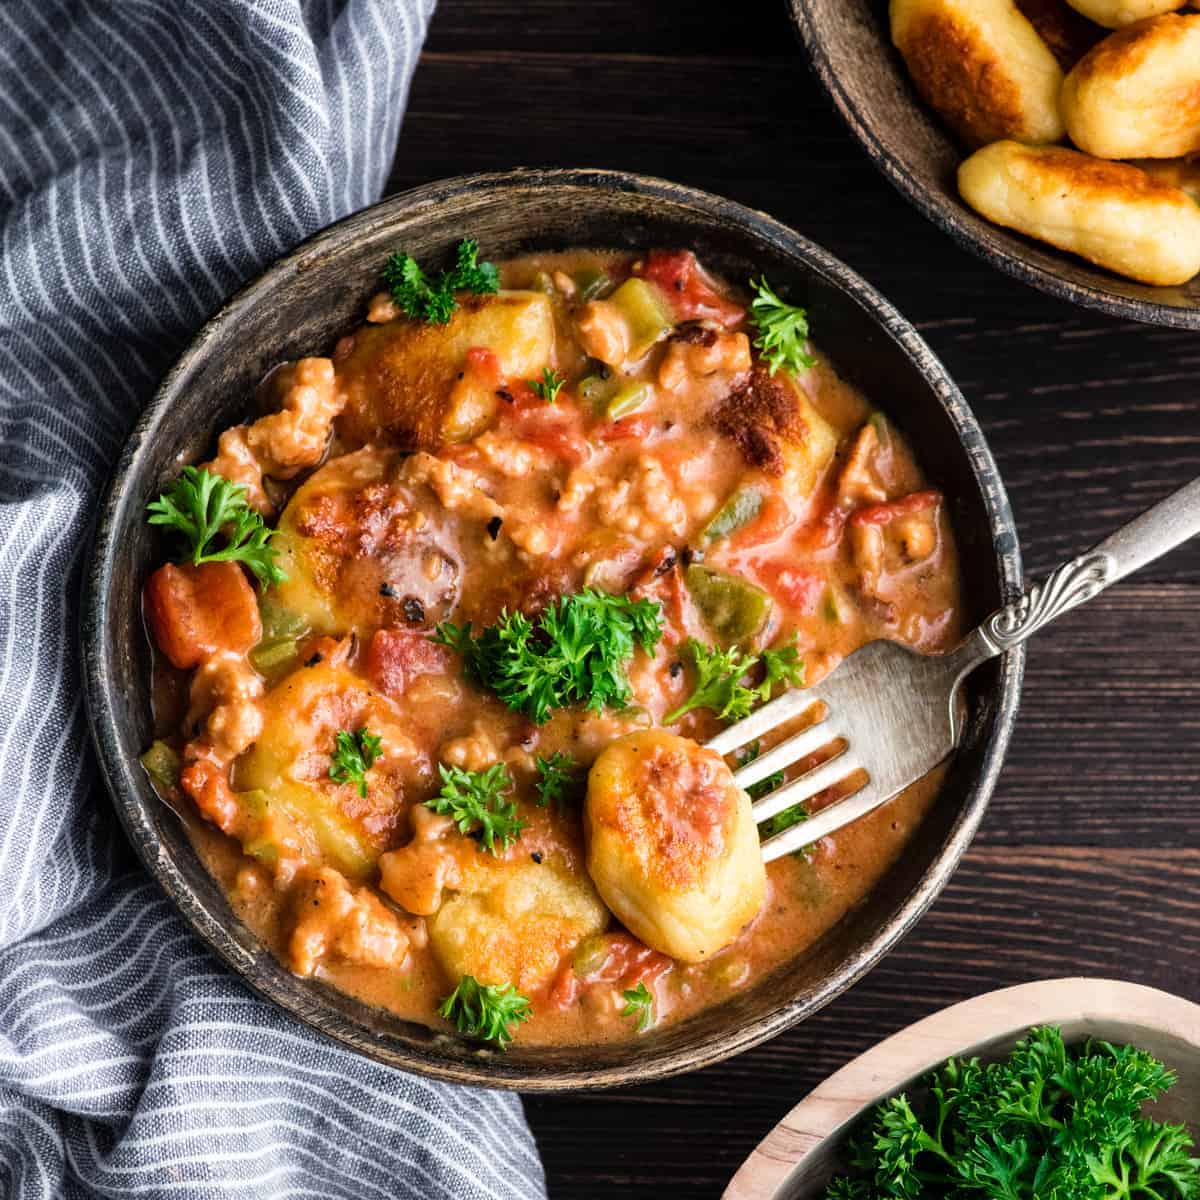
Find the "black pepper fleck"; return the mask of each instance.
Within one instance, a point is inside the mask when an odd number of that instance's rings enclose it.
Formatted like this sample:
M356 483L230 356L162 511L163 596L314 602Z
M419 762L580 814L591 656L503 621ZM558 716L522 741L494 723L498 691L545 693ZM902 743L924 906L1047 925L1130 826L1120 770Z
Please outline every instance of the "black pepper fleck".
M665 575L675 567L678 560L678 554L674 547L667 547L664 551L661 559L654 568L654 576L660 576Z
M513 395L509 390L502 388L496 390L496 395L505 402L510 404L514 403L514 399Z
M502 518L499 516L495 516L488 521L486 528L488 534L492 542L496 540L502 526Z
M305 666L308 667L312 667L317 665L323 661L323 656L320 652L316 652L306 661Z
M394 598L397 594L393 586L389 582L384 582L380 585L379 594L387 598Z
M413 596L406 596L402 602L402 607L405 618L410 624L424 624L426 615L424 607L421 601Z
M531 852L531 858L534 863L539 864L543 863L543 855L539 852Z
M677 660L670 664L669 673L672 678L677 678L683 670L683 663Z

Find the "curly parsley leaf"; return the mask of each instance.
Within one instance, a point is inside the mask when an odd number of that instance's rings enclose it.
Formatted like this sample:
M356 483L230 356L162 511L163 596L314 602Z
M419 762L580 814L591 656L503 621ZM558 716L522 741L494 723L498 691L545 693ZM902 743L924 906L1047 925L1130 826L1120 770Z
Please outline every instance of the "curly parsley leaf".
M815 366L815 359L806 351L809 329L806 310L786 303L775 292L763 277L757 283L750 281L756 295L751 304L751 319L758 331L754 344L768 364L771 376L782 367L795 374Z
M447 324L457 308L456 291L467 291L477 294L494 294L500 288L497 268L491 263L478 261L479 244L473 239L465 239L457 246L454 266L431 280L412 256L402 251L389 256L382 274L382 280L397 305L411 318L433 324Z
M494 1043L503 1051L513 1040L511 1028L532 1016L531 1001L516 990L511 983L500 985L482 985L472 975L463 975L457 987L441 1003L437 1011L443 1018L454 1023L460 1033Z
M632 695L624 667L638 646L652 655L662 633L661 607L651 600L634 600L587 589L552 602L535 622L521 613L502 613L500 620L475 637L470 623L462 627L442 622L431 637L436 642L449 646L463 656L468 677L494 692L510 709L524 713L540 725L557 709L580 704L594 711L627 707Z
M752 800L757 800L773 791L784 782L785 776L784 771L776 771L758 782L749 786L745 790ZM739 767L744 766L758 758L761 753L761 741L756 739L737 753L736 759Z
M695 671L694 690L685 702L663 718L663 725L671 725L696 708L709 708L722 720L735 721L744 718L759 704L769 700L776 685L780 683L803 686L805 667L794 642L774 650L765 650L760 654L746 654L736 646L723 650L717 647L708 647L694 638L689 638L686 647ZM764 676L758 684L750 685L743 681L761 663Z
M554 369L547 367L543 368L541 380L528 380L530 388L547 404L555 404L559 392L565 384L565 379Z
M368 791L365 775L382 753L382 740L363 727L353 733L343 730L337 732L335 739L335 748L328 776L336 783L354 783L360 796L366 798Z
M265 588L288 578L276 562L277 550L269 543L274 531L266 527L260 514L248 506L245 488L205 469L187 466L167 491L147 506L148 524L174 528L190 545L190 560L195 566L205 562L237 561L249 568ZM214 549L213 542L220 537L224 544Z
M635 1018L636 1028L639 1033L644 1032L654 1024L655 1018L654 998L644 981L639 981L635 988L623 990L622 995L626 1003L621 1012L622 1016Z
M577 764L570 756L562 752L556 752L548 757L536 756L535 763L539 778L535 785L538 806L546 807L553 803L561 810L566 808L569 799L578 788L580 782Z
M1141 1107L1173 1086L1176 1077L1148 1053L1133 1047L1094 1042L1067 1048L1057 1028L1034 1028L1005 1060L985 1065L978 1060L951 1059L929 1078L927 1099L917 1105L901 1094L876 1108L867 1131L855 1141L851 1171L833 1182L826 1195L836 1200L954 1198L958 1200L1191 1200L1200 1195L1200 1161L1192 1155L1193 1141L1184 1127L1144 1118Z
M524 827L524 822L518 819L515 800L504 794L511 791L512 781L505 763L496 763L482 771L471 771L458 767L439 764L442 787L437 796L425 802L436 814L452 816L460 833L477 838L480 851L487 850L497 855L496 842L505 850L515 841Z

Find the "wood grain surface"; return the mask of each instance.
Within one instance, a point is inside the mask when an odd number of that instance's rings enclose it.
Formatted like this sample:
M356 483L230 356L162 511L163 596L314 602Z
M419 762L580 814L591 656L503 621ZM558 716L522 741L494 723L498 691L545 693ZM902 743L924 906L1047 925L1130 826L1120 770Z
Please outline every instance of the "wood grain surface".
M1200 340L1196 335L1114 322L1031 291L961 250L902 200L869 164L840 124L799 54L780 4L759 0L733 5L712 0L440 0L403 126L389 191L454 174L519 166L607 166L667 176L765 210L831 250L877 285L918 327L949 368L980 418L1008 486L1030 572L1046 570L1200 472ZM917 929L877 970L812 1020L731 1062L655 1086L526 1102L555 1198L716 1196L751 1149L801 1096L856 1054L915 1019L989 988L1077 972L1141 981L1200 1001L1200 545L1197 541L1049 629L1032 645L1021 717L1009 761L981 833L955 879Z

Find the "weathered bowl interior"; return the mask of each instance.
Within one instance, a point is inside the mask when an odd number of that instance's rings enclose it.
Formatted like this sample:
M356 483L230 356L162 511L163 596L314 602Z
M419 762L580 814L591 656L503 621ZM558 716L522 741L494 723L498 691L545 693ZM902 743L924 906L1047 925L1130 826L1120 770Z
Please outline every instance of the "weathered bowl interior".
M862 1120L880 1100L905 1090L911 1097L923 1077L949 1057L997 1059L1006 1055L1033 1024L1059 1026L1068 1045L1093 1039L1138 1046L1152 1054L1178 1075L1176 1084L1149 1110L1157 1120L1189 1124L1193 1132L1200 1132L1200 1005L1146 986L1111 979L1065 978L1036 981L984 994L935 1013L887 1038L836 1072L796 1105L748 1157L723 1194L724 1200L821 1200L830 1177L845 1165L847 1144Z
M810 309L818 341L851 379L882 404L914 441L927 471L949 497L975 619L1011 596L1020 579L1019 553L1005 493L982 435L959 393L918 335L869 286L829 255L767 217L721 199L654 180L596 171L529 171L446 181L391 198L314 237L234 298L205 328L165 381L127 443L102 509L88 583L82 634L89 707L100 761L122 821L143 860L200 935L254 987L312 1026L378 1060L444 1078L529 1089L594 1087L643 1080L701 1066L750 1047L813 1012L873 965L920 915L947 880L982 817L1014 720L1022 666L1019 654L978 673L973 683L971 734L940 800L900 864L864 905L809 954L719 1007L628 1044L552 1049L517 1044L503 1056L365 1006L317 981L293 977L232 915L220 891L198 861L177 818L151 792L136 759L151 737L147 646L140 618L139 591L157 550L142 511L185 462L201 460L222 428L244 417L255 382L278 361L326 349L359 318L387 253L401 245L425 261L441 259L461 236L476 236L491 259L539 247L686 245L735 278L763 272Z
M973 213L959 198L954 178L965 152L916 93L888 33L887 0L788 0L793 22L809 52L816 73L849 126L872 160L897 188L927 216L967 248L1021 280L1058 297L1126 319L1200 330L1200 278L1183 287L1155 288L1128 281L1073 256L994 225Z

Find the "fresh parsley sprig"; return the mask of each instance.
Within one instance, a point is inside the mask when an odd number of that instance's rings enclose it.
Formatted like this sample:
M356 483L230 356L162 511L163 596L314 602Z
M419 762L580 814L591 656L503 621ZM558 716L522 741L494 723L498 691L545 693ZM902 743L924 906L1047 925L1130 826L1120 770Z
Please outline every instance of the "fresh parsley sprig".
M365 775L382 754L382 739L370 733L364 726L353 733L344 730L338 731L335 738L335 748L329 772L330 778L337 783L354 783L360 796L366 798L368 791Z
M411 318L434 324L447 324L458 307L455 292L466 291L478 294L495 294L499 288L498 271L492 263L478 261L479 244L473 239L465 239L458 244L455 263L451 269L443 271L434 279L428 276L412 256L402 251L394 253L387 260L381 277L396 304Z
M532 380L528 381L531 388L543 401L549 404L555 404L559 392L565 384L565 379L554 369L547 367L542 370L542 378L536 381Z
M529 999L517 991L511 983L500 985L482 985L472 975L463 975L457 987L440 1004L438 1011L443 1018L454 1023L460 1033L494 1043L504 1051L513 1040L512 1027L525 1021L533 1014Z
M753 343L768 364L770 374L774 375L778 369L784 368L795 374L812 367L816 361L806 349L809 330L806 309L788 304L777 295L765 279L750 283L756 293L751 304L751 320L759 330Z
M685 646L692 660L696 676L693 691L685 702L663 718L663 725L672 725L688 712L698 708L709 708L722 720L736 721L746 717L759 704L769 700L777 683L803 686L805 666L793 641L777 649L766 649L760 654L746 654L736 646L723 650L705 645L694 638L689 638ZM743 682L747 675L761 664L764 676L758 684L748 685Z
M1176 1077L1148 1053L1136 1048L1093 1041L1067 1048L1058 1028L1033 1028L1005 1060L985 1065L978 1059L952 1059L928 1078L928 1097L914 1101L902 1094L882 1103L853 1145L851 1172L834 1180L825 1195L833 1200L1122 1200L1190 1200L1200 1194L1200 1160L1192 1156L1192 1139L1184 1127L1144 1118L1141 1107L1173 1086Z
M277 550L269 543L274 531L266 527L260 514L248 506L245 488L205 469L187 466L167 491L147 506L149 524L173 528L188 541L191 561L195 566L206 562L239 561L252 571L264 587L283 582L287 577L276 561ZM215 549L213 542L223 537L223 545Z
M481 851L485 849L497 856L496 842L505 850L516 840L525 825L518 817L515 800L505 793L511 792L512 782L507 766L502 763L496 763L482 771L471 771L458 767L439 764L442 786L439 794L424 803L438 815L451 815L460 833L476 837Z
M536 756L535 764L539 777L535 786L537 804L542 807L546 807L553 803L561 810L566 808L569 797L578 788L579 782L578 766L572 757L562 752L556 752L548 757Z
M745 789L752 800L756 800L768 794L784 782L785 776L784 771L777 771ZM758 758L761 753L761 742L756 739L737 754L737 761L739 766L744 766Z
M632 695L624 667L637 646L652 655L662 633L661 607L655 601L630 599L588 589L552 602L534 622L521 613L502 613L500 620L475 637L470 623L460 627L448 622L439 625L432 636L433 641L449 646L463 656L468 676L497 695L510 709L526 713L537 725L546 722L554 710L580 704L594 711L626 707Z
M655 1023L655 1011L654 998L644 981L639 981L635 988L623 990L622 995L626 1002L621 1012L622 1016L635 1018L637 1032L644 1032Z

